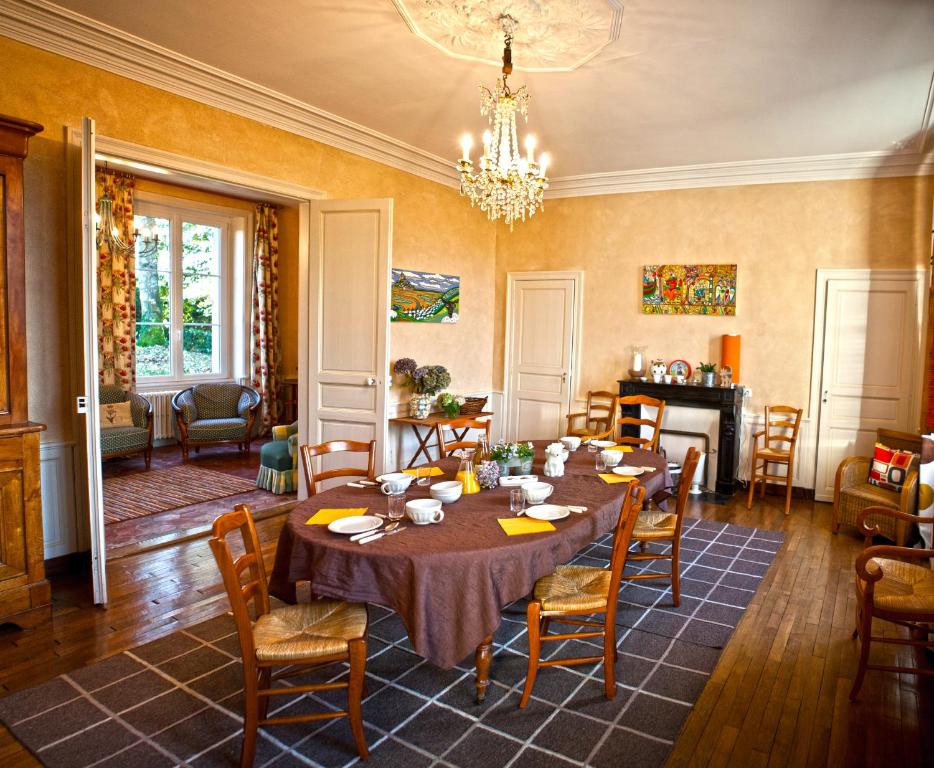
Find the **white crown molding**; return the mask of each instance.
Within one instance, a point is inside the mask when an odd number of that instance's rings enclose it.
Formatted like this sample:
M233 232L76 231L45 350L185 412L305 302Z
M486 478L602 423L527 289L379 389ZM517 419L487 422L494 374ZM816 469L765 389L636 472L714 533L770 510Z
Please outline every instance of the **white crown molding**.
M3 0L0 4L0 35L291 133L332 146L449 187L460 185L453 162L265 87L177 53L44 0ZM934 159L911 151L872 152L668 167L551 178L547 199L677 189L934 174ZM929 134L934 92L933 80L919 138L922 143Z

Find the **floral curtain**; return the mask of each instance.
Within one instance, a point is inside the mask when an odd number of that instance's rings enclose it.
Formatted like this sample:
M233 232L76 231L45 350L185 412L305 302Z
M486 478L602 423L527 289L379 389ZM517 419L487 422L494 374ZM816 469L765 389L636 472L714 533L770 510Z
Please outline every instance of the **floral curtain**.
M257 215L253 254L252 317L251 349L252 355L252 383L262 397L261 408L260 431L265 432L278 423L279 411L278 395L280 359L278 317L278 224L275 206L260 203L257 207Z
M102 385L117 385L129 390L136 386L136 357L135 252L111 252L107 244L98 244L98 312L99 378ZM108 171L97 171L96 176L96 198L98 202L106 193L113 201L113 215L119 238L125 242L132 242L133 222L133 197L134 181L132 177Z

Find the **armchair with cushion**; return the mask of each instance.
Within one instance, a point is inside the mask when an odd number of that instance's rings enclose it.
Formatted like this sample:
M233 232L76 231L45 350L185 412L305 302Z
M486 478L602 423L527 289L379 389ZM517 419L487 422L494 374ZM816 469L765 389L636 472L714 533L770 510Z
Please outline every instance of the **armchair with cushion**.
M256 482L257 487L278 494L290 493L297 490L298 476L298 421L286 426L273 426L272 431L273 440L263 445L260 451L260 467Z
M914 460L909 467L905 481L900 490L892 490L869 483L870 468L874 459L869 457L855 456L844 459L837 469L834 492L834 501L831 526L833 534L837 534L841 525L857 526L860 513L868 507L881 506L911 516L916 512L918 485L918 459ZM911 525L906 517L876 515L867 522L871 526L877 526L881 535L901 546L906 544ZM877 431L877 441L893 448L908 450L920 454L921 446L920 436L883 429Z
M203 445L230 443L237 443L239 449L249 453L256 412L261 400L259 393L253 388L233 383L211 383L196 385L176 393L171 401L176 417L177 436L182 449L183 459L188 461L190 448L195 446L196 452Z
M116 385L101 385L99 391L99 402L101 406L114 405L129 402L132 424L113 426L108 426L106 409L102 408L102 417L100 433L102 459L143 453L146 469L151 466L153 434L153 409L151 403L143 396L132 392L128 392Z

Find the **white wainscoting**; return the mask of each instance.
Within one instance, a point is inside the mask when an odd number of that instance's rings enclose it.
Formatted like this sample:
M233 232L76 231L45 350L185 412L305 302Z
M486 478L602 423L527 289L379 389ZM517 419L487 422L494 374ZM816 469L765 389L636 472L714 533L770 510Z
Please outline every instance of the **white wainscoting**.
M44 555L46 559L62 556L79 551L77 508L75 490L75 477L74 442L45 442L40 444L40 472L44 549Z
M390 427L385 471L405 467L418 447L415 437L408 425L394 425ZM503 416L503 395L501 391L462 393L473 398L486 396L488 400L484 410L493 412L491 434L493 442L501 439L505 428L505 422ZM404 401L389 402L387 406L387 414L389 418L408 416L408 399ZM436 457L437 453L436 449L431 449L432 459ZM433 447L437 442L433 439L428 443Z

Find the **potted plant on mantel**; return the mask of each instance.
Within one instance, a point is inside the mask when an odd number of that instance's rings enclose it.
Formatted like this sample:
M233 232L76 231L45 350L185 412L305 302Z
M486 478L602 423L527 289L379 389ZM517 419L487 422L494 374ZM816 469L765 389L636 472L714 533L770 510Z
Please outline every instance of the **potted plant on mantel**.
M716 364L712 363L705 363L701 362L699 365L699 369L701 372L702 382L703 386L709 387L713 387L715 382Z
M452 381L450 375L445 367L440 365L418 366L413 358L400 358L394 363L393 370L394 374L402 376L406 385L412 387L414 393L409 402L410 417L424 419L430 414L434 396L448 387Z

